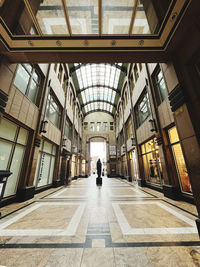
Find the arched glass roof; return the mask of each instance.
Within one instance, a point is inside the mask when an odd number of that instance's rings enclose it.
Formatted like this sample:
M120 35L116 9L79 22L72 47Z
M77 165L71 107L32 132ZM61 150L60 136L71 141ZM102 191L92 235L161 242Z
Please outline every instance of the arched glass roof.
M122 67L122 63L112 64L81 64L75 63L74 68L77 80L78 85L79 99L81 103L84 114L91 112L95 110L101 110L109 112L114 114L115 110L116 103L118 99L117 95L118 95L119 91L118 87L121 74L124 70Z

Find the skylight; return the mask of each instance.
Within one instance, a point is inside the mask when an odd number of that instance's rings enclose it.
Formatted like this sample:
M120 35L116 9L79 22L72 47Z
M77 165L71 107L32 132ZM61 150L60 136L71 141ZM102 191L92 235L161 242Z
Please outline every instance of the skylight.
M93 110L103 110L112 113L115 111L115 104L116 96L118 91L118 87L120 76L121 71L122 63L112 64L80 64L76 63L74 64L82 101L85 113L91 112Z

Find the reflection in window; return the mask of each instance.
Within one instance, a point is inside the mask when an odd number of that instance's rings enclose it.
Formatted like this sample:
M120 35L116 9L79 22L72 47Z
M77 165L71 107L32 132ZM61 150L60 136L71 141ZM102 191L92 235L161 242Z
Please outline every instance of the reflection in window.
M43 34L50 35L64 34L68 34L68 30L63 9L61 0L42 0L40 4L36 17ZM30 1L30 3L34 2L35 1ZM33 9L35 9L34 7L33 5Z
M185 162L181 146L180 144L178 135L176 127L172 127L168 132L174 159L175 162L181 188L182 191L188 193L192 193L192 191L189 177L187 168Z
M163 183L163 179L162 168L160 160L159 152L158 148L159 148L156 142L156 140L155 138L150 140L141 146L142 156L144 166L145 178L147 181L158 184L162 184Z
M68 118L66 118L65 125L65 132L64 133L66 137L70 140L71 140L72 132L72 125Z
M54 96L50 93L48 96L47 103L46 111L46 115L53 124L58 128L60 127L61 112L61 108L59 104L57 102Z
M94 122L90 122L90 131L94 131L95 129L95 123Z
M139 101L136 105L135 109L136 115L137 125L138 127L148 118L151 113L149 97L147 92L145 91L141 97Z
M108 123L107 122L103 122L103 131L107 131Z
M28 64L25 64L21 65L21 63L18 67L14 82L14 85L25 95L34 103L36 103L37 97L38 92L40 84L40 77L38 73L32 65Z
M156 95L157 105L159 105L167 98L168 94L166 86L164 79L163 74L160 68L159 67L156 71L156 72L153 78L154 82L155 91Z
M4 197L10 196L16 194L19 179L22 165L24 159L24 155L28 138L28 131L11 122L6 119L2 118L0 124L0 170L9 170L13 173L9 178L7 182L4 194Z
M101 127L101 122L97 122L96 130L99 131L100 131Z

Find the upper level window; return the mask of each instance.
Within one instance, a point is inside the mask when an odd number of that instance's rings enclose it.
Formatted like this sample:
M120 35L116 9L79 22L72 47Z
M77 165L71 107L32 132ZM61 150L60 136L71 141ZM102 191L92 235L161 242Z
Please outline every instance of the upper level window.
M142 95L138 103L136 104L135 108L137 123L138 128L147 118L148 118L151 113L150 104L149 100L148 93L145 91Z
M41 79L38 73L34 67L32 65L28 64L25 64L21 65L21 63L18 67L16 75L14 82L14 85L25 95L34 103L36 104L38 92L40 84Z
M139 76L137 65L135 63L134 70L135 80L136 82Z
M114 129L114 122L110 122L110 131L113 131Z
M95 127L95 126L94 122L90 122L90 131L94 131Z
M108 124L109 123L105 122L103 124L103 130L106 131L107 131Z
M59 81L61 82L62 79L63 69L62 65L60 64L59 68L58 77Z
M100 131L101 126L101 122L97 122L97 131Z
M88 130L88 122L84 122L84 130Z
M60 128L61 111L61 107L60 106L57 102L54 96L50 93L48 96L47 103L46 111L46 115L53 124L58 128Z
M72 125L70 121L69 122L68 118L66 118L65 127L65 136L69 139L71 140L72 130Z
M153 77L155 89L156 97L157 101L157 105L159 105L165 100L168 95L167 89L166 86L164 79L163 74L160 68L159 67L156 71L155 76Z

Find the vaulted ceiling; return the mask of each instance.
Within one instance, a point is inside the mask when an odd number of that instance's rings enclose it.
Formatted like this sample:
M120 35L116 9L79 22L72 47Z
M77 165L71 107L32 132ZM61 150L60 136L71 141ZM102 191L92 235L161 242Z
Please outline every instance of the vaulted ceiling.
M126 70L127 64L118 63L114 64L82 64L77 63L69 65L70 70L81 106L83 113L85 116L90 113L96 111L101 111L106 112L112 115L115 113L121 90L121 89L127 69Z

